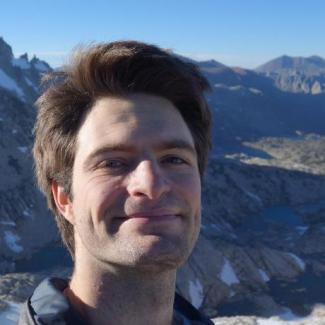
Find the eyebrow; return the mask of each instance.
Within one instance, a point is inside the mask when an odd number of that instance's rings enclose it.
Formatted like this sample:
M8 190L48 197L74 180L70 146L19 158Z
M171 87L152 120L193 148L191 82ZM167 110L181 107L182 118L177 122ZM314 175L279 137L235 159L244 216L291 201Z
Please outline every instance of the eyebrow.
M90 153L83 165L87 170L87 167L91 165L92 161L97 157L101 155L106 154L110 152L135 152L137 147L123 143L118 143L116 144L112 144L95 149L92 153ZM173 139L171 140L164 141L155 146L154 145L154 150L160 151L166 150L179 149L187 151L191 154L197 155L195 148L192 144L184 140L180 139Z

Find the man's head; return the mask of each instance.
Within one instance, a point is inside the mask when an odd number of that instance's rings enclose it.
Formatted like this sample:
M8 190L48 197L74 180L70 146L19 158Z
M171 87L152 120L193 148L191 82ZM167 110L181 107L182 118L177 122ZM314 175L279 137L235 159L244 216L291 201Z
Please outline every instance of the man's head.
M52 83L37 102L38 114L35 130L35 137L34 153L37 179L40 186L47 196L49 206L54 212L64 242L73 256L75 247L73 232L73 225L60 209L53 195L53 184L58 186L67 196L72 203L75 196L74 178L76 158L80 144L83 129L89 124L88 119L92 120L96 110L100 111L99 115L103 113L103 102L107 104L104 109L110 111L109 102L115 107L117 102L123 106L128 104L134 108L130 113L134 121L126 127L146 121L150 124L153 120L156 105L158 114L165 122L170 121L172 116L178 121L182 120L185 124L177 123L168 131L186 126L193 141L199 173L202 177L207 160L210 143L211 116L202 92L208 88L208 83L193 65L182 61L174 56L154 46L129 41L131 42L118 42L98 45L79 51L70 65L52 75ZM151 104L152 113L145 109L146 114L137 115L137 107L147 99ZM125 206L120 206L121 211L137 204L127 200L123 193ZM163 109L171 112L170 105L177 111L165 116ZM141 132L150 138L150 134L147 128ZM153 143L149 143L148 150L153 147ZM161 204L164 200L157 200L157 205ZM124 115L121 120L129 121ZM119 204L124 205L121 197ZM153 136L156 130L151 129ZM161 104L162 99L166 100ZM146 119L150 114L151 118Z

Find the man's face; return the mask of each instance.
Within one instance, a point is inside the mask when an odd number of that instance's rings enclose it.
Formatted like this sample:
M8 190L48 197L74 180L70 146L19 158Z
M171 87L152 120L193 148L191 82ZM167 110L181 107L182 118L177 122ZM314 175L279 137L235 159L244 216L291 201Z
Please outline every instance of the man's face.
M192 249L198 236L200 225L200 201L201 187L196 154L193 139L187 125L173 104L164 98L142 94L136 94L121 98L105 97L97 100L81 127L77 137L77 146L72 179L72 187L73 201L69 203L70 211L67 216L74 225L76 248L76 261L86 256L92 260L121 266L165 269L175 268L185 261Z

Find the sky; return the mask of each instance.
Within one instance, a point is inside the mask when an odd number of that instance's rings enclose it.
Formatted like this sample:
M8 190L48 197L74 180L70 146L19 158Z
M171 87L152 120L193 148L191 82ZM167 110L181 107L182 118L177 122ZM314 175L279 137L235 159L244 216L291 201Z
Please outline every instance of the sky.
M230 66L239 66L252 69L274 58L284 54L292 56L305 56L318 55L325 58L325 0L173 0L122 0L116 1L100 0L5 0L0 2L0 35L11 46L16 57L26 52L30 57L34 55L56 67L65 63L72 50L78 45L96 42L104 42L125 39L133 39L155 44L200 61L213 59Z

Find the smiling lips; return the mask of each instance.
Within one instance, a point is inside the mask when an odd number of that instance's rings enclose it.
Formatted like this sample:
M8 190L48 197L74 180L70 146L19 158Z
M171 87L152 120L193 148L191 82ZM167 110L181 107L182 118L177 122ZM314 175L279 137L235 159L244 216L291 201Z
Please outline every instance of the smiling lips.
M167 216L174 216L178 215L174 212L154 212L148 211L150 212L143 212L131 214L126 216L128 218L157 218Z
M169 210L161 210L157 211L153 210L155 211L148 211L140 212L129 214L122 218L123 219L128 220L132 220L142 222L140 221L147 222L170 221L180 217L180 215L173 211Z

